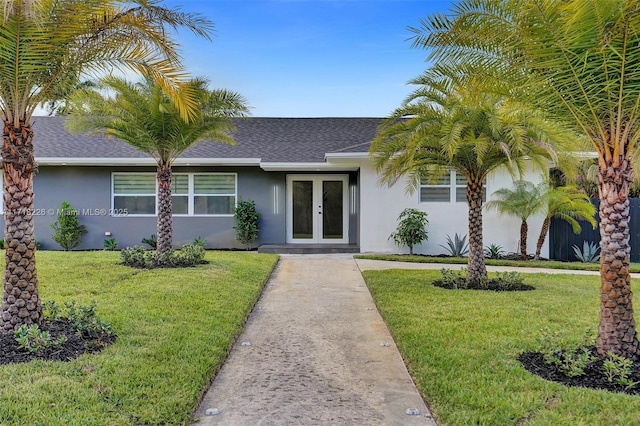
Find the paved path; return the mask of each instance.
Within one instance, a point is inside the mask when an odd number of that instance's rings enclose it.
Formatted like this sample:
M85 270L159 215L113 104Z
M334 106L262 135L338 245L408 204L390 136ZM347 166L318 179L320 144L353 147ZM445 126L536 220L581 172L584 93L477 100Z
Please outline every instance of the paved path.
M283 255L275 271L247 323L245 329L196 413L200 419L198 425L436 425L417 391L363 280L358 266L351 255ZM418 408L420 415L408 415L406 410ZM206 410L216 410L218 414L206 416Z

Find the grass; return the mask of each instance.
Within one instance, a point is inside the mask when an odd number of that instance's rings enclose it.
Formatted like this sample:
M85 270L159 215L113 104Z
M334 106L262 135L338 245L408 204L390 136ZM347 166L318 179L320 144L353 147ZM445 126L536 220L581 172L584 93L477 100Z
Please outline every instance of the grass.
M388 270L384 271L363 271L364 276L380 311L392 333L418 387L441 425L621 425L640 424L640 397L583 388L571 388L545 380L526 371L516 359L521 352L538 350L539 331L543 327L566 332L567 345L578 343L588 327L597 328L599 315L599 277L566 275L525 274L525 283L537 287L534 291L501 293L466 290L446 290L432 286L431 282L440 276L439 271L417 270Z
M571 270L599 271L600 267L600 263L567 262L550 260L515 260L485 259L485 264L492 266L506 266ZM384 254L362 254L353 256L362 259L382 260L389 261L420 263L462 264L466 266L468 258L459 257L436 257L420 255ZM631 263L630 268L630 272L635 273L640 273L640 263Z
M0 366L0 425L88 425L189 424L200 398L230 350L277 259L275 255L235 252L208 252L206 258L210 263L195 268L139 270L117 265L119 258L117 252L38 252L38 267L41 299L60 302L76 300L81 304L97 301L99 316L110 322L118 336L117 342L98 354L80 356L77 360L67 363L38 361L29 363Z

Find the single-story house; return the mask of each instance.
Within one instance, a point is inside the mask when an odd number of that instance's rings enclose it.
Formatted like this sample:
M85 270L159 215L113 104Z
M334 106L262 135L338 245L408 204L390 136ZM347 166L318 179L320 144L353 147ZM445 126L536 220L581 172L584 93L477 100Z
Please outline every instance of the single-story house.
M429 214L429 240L416 248L417 253L437 254L446 252L441 246L448 236L467 234L467 208L463 181L452 172L436 185L424 185L413 194L406 193L404 181L390 187L381 185L369 158L368 150L381 118L249 118L237 120L236 145L231 146L213 142L202 142L189 149L175 162L173 183L174 241L176 245L202 237L208 248L241 248L235 237L233 211L237 199L254 200L261 217L259 238L256 245L266 250L273 246L300 247L311 244L316 247L355 252L407 252L389 240L389 235L396 229L399 212L408 207L424 210ZM156 233L155 161L119 140L96 136L72 135L64 128L64 117L33 117L35 151L38 172L34 180L36 236L45 249L57 249L50 226L56 219L56 211L65 200L79 210L80 220L87 230L79 249L102 249L104 238L115 238L121 248L141 244L141 239ZM484 217L484 245L498 244L508 251L518 251L519 220L487 211ZM511 176L504 170L491 175L486 184L487 197L496 190L512 184ZM529 251L533 252L542 220L534 217L530 222ZM541 179L540 173L531 171L525 178L536 183ZM549 252L545 245L543 255Z

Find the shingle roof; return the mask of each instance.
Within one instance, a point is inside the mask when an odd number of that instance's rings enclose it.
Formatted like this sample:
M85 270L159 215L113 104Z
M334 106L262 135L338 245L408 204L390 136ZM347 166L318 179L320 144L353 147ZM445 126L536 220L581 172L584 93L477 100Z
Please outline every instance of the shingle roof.
M186 151L181 157L188 158L261 158L263 162L323 162L325 154L332 153L367 152L382 119L378 118L249 118L236 120L237 130L233 135L237 145L231 146L214 142L201 142ZM100 136L72 135L64 127L64 117L32 117L36 158L143 158L149 156L138 151L121 141Z

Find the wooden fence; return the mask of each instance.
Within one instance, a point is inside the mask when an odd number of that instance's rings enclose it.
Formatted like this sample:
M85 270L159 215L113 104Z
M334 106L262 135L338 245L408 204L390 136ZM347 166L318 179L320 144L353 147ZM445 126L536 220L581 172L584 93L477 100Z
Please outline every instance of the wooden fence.
M549 255L550 259L566 261L577 261L572 246L575 245L582 249L583 241L592 242L599 244L600 239L599 224L594 231L588 222L582 221L579 222L583 231L579 234L574 234L572 229L569 223L563 220L554 218L551 222L549 233ZM632 262L640 262L640 198L630 198L630 244L632 249L630 257ZM591 199L597 210L599 206L599 200ZM599 222L599 217L596 213L596 218Z

